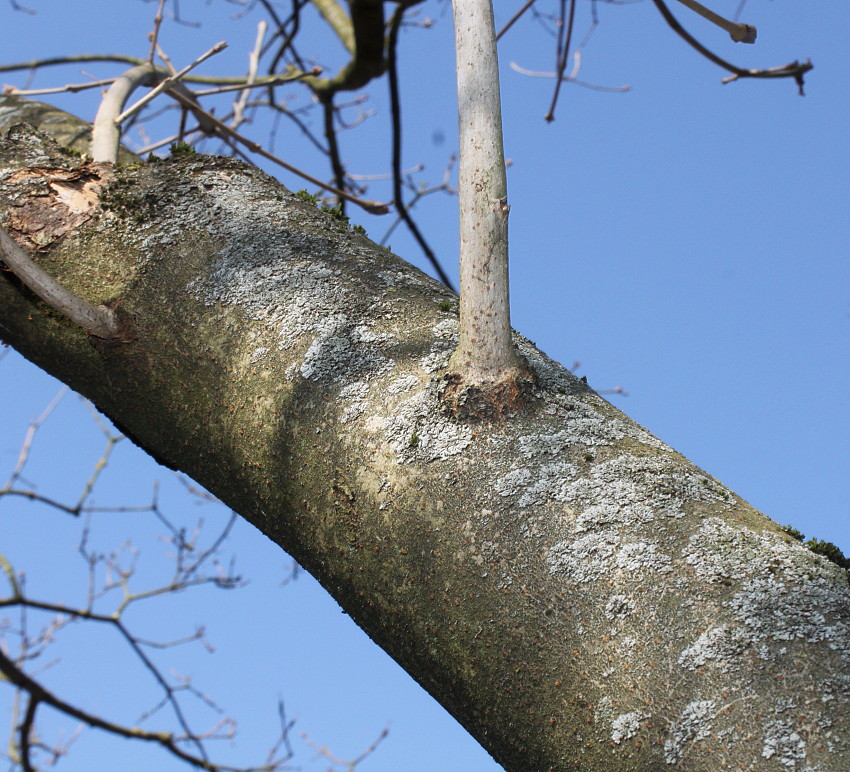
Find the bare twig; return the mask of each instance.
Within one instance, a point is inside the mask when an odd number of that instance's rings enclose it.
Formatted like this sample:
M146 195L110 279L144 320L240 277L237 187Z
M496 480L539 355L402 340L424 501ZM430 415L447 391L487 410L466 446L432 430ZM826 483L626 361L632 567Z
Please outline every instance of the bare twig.
M7 95L20 96L30 96L51 94L69 92L74 93L88 89L110 85L114 82L115 78L108 78L110 79L99 80L81 84L68 84L62 87L38 89L21 89L11 86L7 86L3 89L3 93Z
M573 83L580 86L594 90L621 93L629 91L631 86L625 85L618 87L603 86L579 80L575 77L578 67L576 66L571 74L562 78L563 82ZM529 70L524 68L512 61L509 66L515 71L521 74L532 77L551 78L557 77L557 73L543 72ZM574 56L577 65L580 59L580 51L575 51Z
M783 66L767 69L747 69L741 68L723 59L705 47L684 29L662 0L652 0L669 26L692 47L709 60L734 74L721 82L726 83L743 78L793 78L797 84L800 95L804 95L804 75L814 68L809 59L804 62L795 61Z
M37 12L33 9L23 6L16 1L18 0L10 0L11 5L13 10L22 12L34 15Z
M754 44L757 37L757 31L755 27L750 25L729 21L723 17L715 13L695 0L678 0L683 4L706 19L728 32L733 41Z
M163 19L163 15L162 13L165 2L165 0L160 0L154 20L154 26L152 31L149 35L149 39L151 43L149 55L147 60L149 64L153 65L155 54L156 53L159 30Z
M101 338L111 338L116 336L119 328L117 318L112 310L102 305L94 306L76 295L63 286L33 261L2 227L0 227L0 256L12 272L31 290L50 306L92 335Z
M401 153L401 112L396 61L397 35L403 15L403 8L399 5L390 21L387 49L387 64L391 106L393 154L392 158L394 201L395 207L443 283L454 292L457 292L433 251L425 240L404 204L402 188Z
M179 91L169 90L169 94L178 102L204 117L217 133L231 138L243 145L253 152L275 163L285 169L301 177L311 183L337 196L347 200L374 214L384 214L389 211L388 206L383 203L361 199L342 190L335 188L300 170L267 151L258 143L243 136L205 111L201 110L188 98Z
M102 100L93 125L91 151L95 161L115 163L117 157L120 135L120 126L115 119L120 117L127 99L138 86L155 86L168 77L163 69L144 64L128 70L116 79ZM205 132L212 133L211 125L207 122L191 91L181 82L172 80L169 93L183 93L189 108L195 115Z
M503 27L496 35L497 42L504 35L505 35L514 24L537 0L527 0L525 3L507 23Z
M212 56L224 50L228 46L224 40L215 45L191 63L178 72L163 79L142 98L113 119L116 125L119 125L140 110L164 91L173 87L189 72Z
M564 80L563 76L566 66L570 48L574 24L576 0L569 0L569 13L566 27L565 38L562 43L565 25L564 16L564 0L561 1L561 15L558 42L558 56L556 66L557 77L552 99L550 106L545 116L547 122L554 122L554 113L560 91L561 84Z
M244 110L250 95L250 91L253 83L256 78L261 53L264 40L267 30L267 24L265 20L261 20L258 25L257 33L254 47L249 56L249 66L246 81L246 88L243 89L238 99L234 102L233 117L231 123L231 127L235 129L244 121Z
M321 67L316 67L306 73L294 71L290 74L275 75L262 78L258 78L249 83L245 81L228 85L219 86L214 88L197 90L193 93L198 97L223 93L238 90L248 91L252 89L261 88L265 88L286 83L290 83L302 79L308 75L319 75L323 72Z
M348 772L354 772L359 764L375 751L380 744L389 734L389 728L385 728L371 745L356 758L350 760L341 758L335 755L327 746L318 744L309 737L305 731L301 733L302 739L316 751L317 757L323 757L335 765L345 767Z

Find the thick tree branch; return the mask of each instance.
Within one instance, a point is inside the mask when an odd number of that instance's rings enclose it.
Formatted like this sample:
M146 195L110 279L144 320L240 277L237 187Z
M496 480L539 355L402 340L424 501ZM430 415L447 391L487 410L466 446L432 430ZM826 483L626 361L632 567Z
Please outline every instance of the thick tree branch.
M304 77L303 81L312 88L321 99L326 99L338 91L360 89L375 78L383 74L385 69L384 46L384 25L383 0L349 0L351 32L341 29L336 19L336 13L332 15L334 29L343 32L341 38L348 48L353 35L352 59L332 78ZM339 8L335 0L321 0L320 7Z
M724 486L590 391L584 383L517 335L516 344L538 377L525 404L499 423L456 417L441 400L448 360L459 333L448 290L297 197L258 170L231 159L197 156L128 168L114 190L157 202L144 223L112 211L80 224L76 235L53 244L48 255L65 285L90 275L108 277L122 308L134 321L134 337L118 345L97 346L65 330L7 276L0 275L0 312L7 342L87 396L154 457L190 475L282 546L321 582L355 620L462 723L508 771L582 768L590 772L780 768L779 758L826 772L844 772L850 765L850 593L845 572L806 549ZM29 194L15 173L69 162L38 135L19 130L0 144L0 213Z

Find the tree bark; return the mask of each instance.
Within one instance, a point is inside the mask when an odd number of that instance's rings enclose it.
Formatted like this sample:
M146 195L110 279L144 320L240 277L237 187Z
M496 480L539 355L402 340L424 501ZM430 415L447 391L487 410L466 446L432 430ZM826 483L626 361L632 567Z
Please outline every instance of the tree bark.
M617 410L518 335L515 341L537 376L531 400L498 423L459 418L441 400L444 373L459 331L446 288L292 194L264 173L235 160L201 156L119 168L89 212L71 212L51 181L57 170L99 174L30 128L16 127L0 145L0 224L66 287L92 304L113 307L123 327L119 340L92 338L33 296L9 271L0 272L0 335L21 353L86 396L153 457L192 476L294 556L321 582L358 624L432 694L510 771L582 769L615 772L818 769L837 772L850 768L850 591L845 573L783 534L777 525Z
M459 127L459 167L458 194L460 218L460 330L459 343L451 364L463 384L488 389L495 383L516 380L522 368L513 345L509 310L508 221L509 211L503 141L496 37L491 0L453 0Z

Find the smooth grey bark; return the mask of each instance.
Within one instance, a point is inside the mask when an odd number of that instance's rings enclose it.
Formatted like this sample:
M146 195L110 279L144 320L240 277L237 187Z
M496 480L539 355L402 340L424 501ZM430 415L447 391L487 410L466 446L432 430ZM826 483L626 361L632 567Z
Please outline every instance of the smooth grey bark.
M839 772L850 768L850 594L845 573L781 533L777 525L617 410L518 335L517 346L537 375L532 397L523 408L495 423L457 418L441 401L448 359L457 342L458 319L440 306L449 296L443 286L297 198L264 173L231 159L199 157L119 169L89 218L58 229L62 204L38 178L80 163L30 129L18 126L0 145L0 221L58 280L91 303L114 306L124 327L121 341L93 339L48 308L5 271L0 274L0 334L21 353L86 396L159 461L189 474L287 550L325 586L359 625L447 708L507 770L585 770L611 772L754 770ZM34 242L39 219L47 213L54 228Z
M503 144L497 46L491 0L453 0L459 128L459 162L458 195L460 219L460 342L450 365L466 384L486 387L494 382L516 379L521 365L513 346L509 311L508 230L509 205Z

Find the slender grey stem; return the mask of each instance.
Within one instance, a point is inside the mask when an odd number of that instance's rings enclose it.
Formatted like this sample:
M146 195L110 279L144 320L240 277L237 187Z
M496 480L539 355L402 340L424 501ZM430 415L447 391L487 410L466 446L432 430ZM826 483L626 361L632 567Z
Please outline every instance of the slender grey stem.
M9 269L31 290L50 306L91 334L101 338L114 337L118 331L118 323L114 312L104 306L95 306L80 298L63 286L34 262L3 228L0 228L0 256Z
M98 162L116 162L120 137L120 126L116 122L132 92L139 86L155 86L171 77L167 71L148 64L143 64L129 69L117 78L104 96L94 121L92 135L91 152L93 159ZM193 93L178 81L170 84L169 88L183 94L192 104L192 109L198 105ZM205 119L196 115L202 127L206 130L211 128Z

